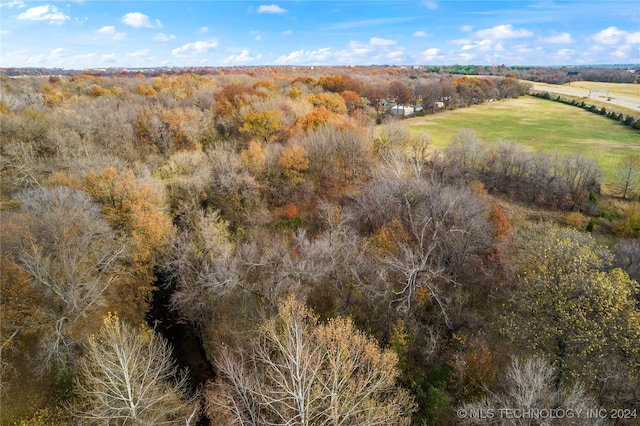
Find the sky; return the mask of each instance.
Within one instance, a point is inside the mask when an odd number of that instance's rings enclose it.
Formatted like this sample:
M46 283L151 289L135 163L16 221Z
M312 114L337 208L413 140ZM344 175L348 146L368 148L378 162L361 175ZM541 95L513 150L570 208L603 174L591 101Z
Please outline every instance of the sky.
M0 0L0 67L55 67L67 69L100 68L138 68L168 66L253 66L268 65L297 66L346 65L527 65L640 64L640 2L636 0L527 1L523 0L486 1L448 0L409 1L401 0L284 1L278 0L254 1L211 0L189 1L150 1L84 0L52 1Z

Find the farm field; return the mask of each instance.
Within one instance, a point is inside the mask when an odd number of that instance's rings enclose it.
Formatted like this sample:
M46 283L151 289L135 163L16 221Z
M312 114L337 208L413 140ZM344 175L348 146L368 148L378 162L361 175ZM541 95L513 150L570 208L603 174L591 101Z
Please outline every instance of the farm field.
M623 95L636 97L640 97L640 85L631 83L610 83L586 81L576 81L569 84L565 84L560 86L556 85L538 82L523 81L523 82L533 84L537 86L546 86L552 88L556 88L560 87L589 90L596 89L603 89L608 90L611 95Z
M542 83L530 82L532 92L548 92L553 98L559 95L564 98L581 101L621 113L636 116L640 115L640 85L628 83L610 83L577 81L572 84L557 85Z
M606 118L578 108L534 97L521 98L490 103L469 108L465 108L425 117L413 118L406 121L412 134L416 135L427 131L431 136L434 148L444 148L449 144L453 136L462 129L472 129L483 141L492 142L507 140L521 144L536 152L552 152L556 150L562 153L577 151L596 160L604 172L604 185L613 178L618 162L627 155L640 155L640 133L630 128Z

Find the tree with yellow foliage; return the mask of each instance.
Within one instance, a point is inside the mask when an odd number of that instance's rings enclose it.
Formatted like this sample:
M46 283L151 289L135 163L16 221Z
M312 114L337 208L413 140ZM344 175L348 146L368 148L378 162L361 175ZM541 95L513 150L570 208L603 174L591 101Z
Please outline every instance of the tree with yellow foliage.
M531 349L550 355L561 381L579 379L591 385L596 384L603 394L629 387L637 386L640 373L640 315L636 298L640 291L640 286L621 269L608 269L611 259L609 251L604 247L599 246L589 234L547 223L540 223L520 232L518 272L512 294L506 305L504 333L516 342ZM620 403L626 397L618 395Z
M242 117L243 125L239 128L240 132L249 136L258 138L267 143L282 129L282 123L280 119L280 111L269 110L262 112L247 112Z
M317 108L323 107L332 112L338 114L343 115L347 113L347 106L343 97L336 93L321 93L317 94L313 94L307 95L307 100L313 104Z
M304 175L308 170L310 165L308 155L305 149L299 145L296 144L286 147L283 151L278 161L282 169L284 176L290 180L295 185L304 183Z

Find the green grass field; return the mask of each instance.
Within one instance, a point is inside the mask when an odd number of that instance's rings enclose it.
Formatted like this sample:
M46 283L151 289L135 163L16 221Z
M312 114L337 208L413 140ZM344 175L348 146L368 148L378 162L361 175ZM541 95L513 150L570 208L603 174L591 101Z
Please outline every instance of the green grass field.
M455 134L462 129L472 129L485 142L495 142L502 139L518 143L538 152L552 152L556 150L562 153L578 152L595 159L604 171L604 185L613 178L619 161L627 155L640 155L640 132L609 119L572 106L565 105L557 102L527 96L516 99L489 103L469 108L459 109L425 117L412 118L406 121L413 136L427 131L431 136L435 148L445 148Z

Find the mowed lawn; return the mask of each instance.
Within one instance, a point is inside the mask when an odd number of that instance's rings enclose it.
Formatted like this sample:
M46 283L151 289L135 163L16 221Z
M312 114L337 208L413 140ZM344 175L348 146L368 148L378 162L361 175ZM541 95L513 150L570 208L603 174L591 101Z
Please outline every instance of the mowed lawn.
M521 144L536 152L553 152L570 153L576 151L595 159L603 170L605 184L613 179L617 166L621 159L630 154L640 156L640 132L602 116L571 106L548 100L527 96L516 99L489 103L406 120L413 136L427 131L431 136L434 148L444 148L449 144L453 136L462 129L472 129L483 141L490 142L505 140Z

